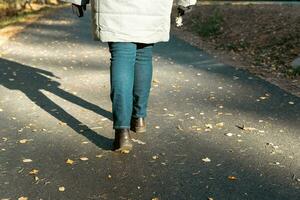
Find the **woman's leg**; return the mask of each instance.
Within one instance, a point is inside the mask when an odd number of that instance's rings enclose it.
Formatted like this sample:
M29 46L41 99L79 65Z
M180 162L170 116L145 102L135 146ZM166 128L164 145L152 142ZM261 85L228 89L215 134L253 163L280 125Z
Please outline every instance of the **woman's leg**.
M132 95L134 79L134 68L136 57L136 50L137 46L135 43L125 42L109 42L108 44L111 55L110 76L110 82L111 86L110 97L112 102L113 122L113 129L130 128L130 124L132 111L132 105L133 99Z
M154 44L144 44L138 43L137 46L136 55L136 59L134 69L134 74L133 97L133 107L132 116L136 118L142 117L146 117L147 115L147 108L149 95L151 86L153 69L152 64L152 51Z

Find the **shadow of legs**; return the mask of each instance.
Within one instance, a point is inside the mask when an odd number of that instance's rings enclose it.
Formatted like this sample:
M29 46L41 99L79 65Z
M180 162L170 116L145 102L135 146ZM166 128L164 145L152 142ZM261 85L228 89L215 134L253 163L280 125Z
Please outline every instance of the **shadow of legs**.
M41 92L37 90L38 91L28 91L24 92L27 96L29 98L37 105L57 119L61 121L66 123L68 126L78 133L84 136L100 148L104 150L111 150L112 148L112 140L103 136L99 135L95 132L87 127L87 126L83 124L78 120L72 116L51 100Z
M112 121L112 113L101 108L100 107L85 100L72 94L61 89L57 87L53 88L47 88L47 90L56 95L66 100L82 107L92 111L98 114L103 116L103 117L107 118Z

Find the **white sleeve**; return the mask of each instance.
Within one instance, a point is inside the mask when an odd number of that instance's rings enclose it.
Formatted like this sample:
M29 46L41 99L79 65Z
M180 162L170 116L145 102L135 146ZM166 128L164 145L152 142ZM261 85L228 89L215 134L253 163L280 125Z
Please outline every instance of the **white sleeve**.
M185 7L189 6L194 5L197 3L197 0L177 0L177 4Z

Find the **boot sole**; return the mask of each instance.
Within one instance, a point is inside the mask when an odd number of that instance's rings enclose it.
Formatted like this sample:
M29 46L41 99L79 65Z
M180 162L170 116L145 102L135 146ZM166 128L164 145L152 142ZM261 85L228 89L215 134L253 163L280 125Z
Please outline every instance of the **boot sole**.
M137 133L145 133L146 132L146 128L144 127L142 128L131 128L130 130Z
M133 146L131 145L126 145L128 146L124 146L120 148L113 150L120 153L122 153L127 154L131 151Z

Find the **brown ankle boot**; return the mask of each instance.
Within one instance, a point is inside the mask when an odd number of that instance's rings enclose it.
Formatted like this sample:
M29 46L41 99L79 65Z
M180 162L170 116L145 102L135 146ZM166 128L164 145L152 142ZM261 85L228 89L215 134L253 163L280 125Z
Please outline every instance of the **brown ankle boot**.
M142 133L146 132L146 125L145 118L139 117L140 118L136 118L132 117L131 120L131 125L130 130L131 130L137 133Z
M123 128L119 129L115 129L114 149L114 150L122 153L129 153L132 149L133 145L131 140L130 131L128 128Z

